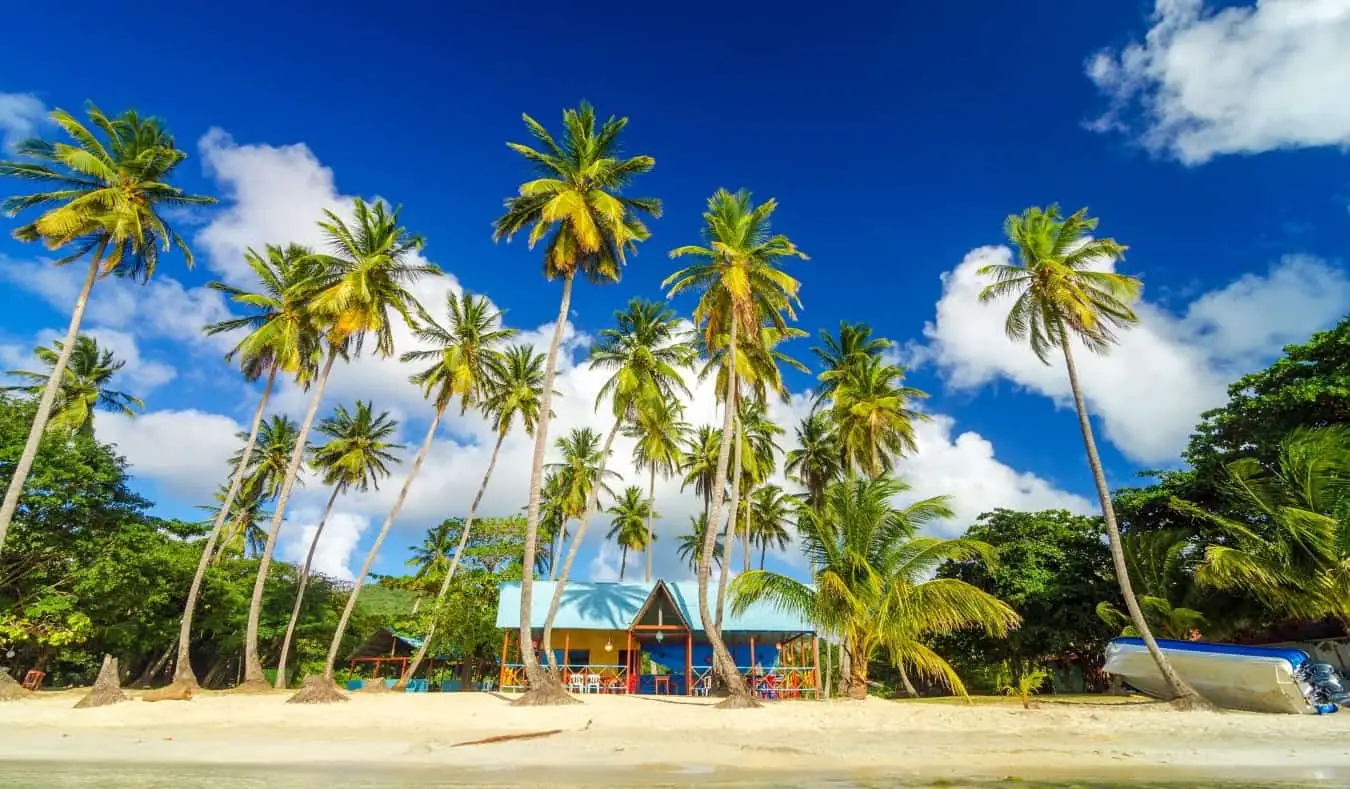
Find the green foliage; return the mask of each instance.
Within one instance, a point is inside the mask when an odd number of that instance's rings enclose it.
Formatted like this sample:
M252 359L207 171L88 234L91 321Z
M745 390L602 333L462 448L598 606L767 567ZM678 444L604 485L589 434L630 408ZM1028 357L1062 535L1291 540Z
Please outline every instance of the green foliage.
M100 348L94 337L79 335L65 369L53 404L47 429L65 432L80 432L87 436L93 436L94 411L99 408L132 416L144 408L144 403L134 396L111 389L110 381L125 365L125 361L117 360L111 350ZM50 369L41 372L14 370L6 372L9 376L29 381L28 385L0 387L0 391L25 391L35 402L40 398L64 344L58 340L52 346L35 348L35 356Z
M1051 677L1050 672L1040 669L1036 669L1025 673L1014 683L1002 685L998 690L1005 695L1018 698L1024 709L1031 709L1030 697L1037 693L1047 680Z

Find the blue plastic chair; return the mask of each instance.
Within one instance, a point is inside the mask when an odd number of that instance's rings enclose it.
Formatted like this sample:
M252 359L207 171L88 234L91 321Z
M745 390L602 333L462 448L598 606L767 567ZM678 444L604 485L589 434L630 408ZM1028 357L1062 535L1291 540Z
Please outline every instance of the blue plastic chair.
M360 679L348 679L346 686L347 691L359 691L364 685L364 680Z

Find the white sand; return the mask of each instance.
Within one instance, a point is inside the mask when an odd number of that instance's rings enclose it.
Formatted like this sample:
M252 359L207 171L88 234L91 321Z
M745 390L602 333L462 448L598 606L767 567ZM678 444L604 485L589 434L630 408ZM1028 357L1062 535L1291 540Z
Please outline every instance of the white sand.
M1045 703L1030 712L1013 705L963 706L880 701L782 702L747 711L714 711L705 700L588 696L583 704L553 708L516 708L492 694L356 694L345 704L310 706L284 704L289 694L254 696L206 693L189 702L129 702L95 710L72 710L77 693L45 693L33 700L0 704L0 759L48 762L300 765L468 769L545 771L549 774L636 769L712 774L768 773L941 778L1023 777L1155 779L1189 777L1341 781L1350 776L1350 712L1329 716L1282 716L1233 713L1179 713L1156 704L1094 705ZM562 734L530 741L451 748L456 741L559 728Z

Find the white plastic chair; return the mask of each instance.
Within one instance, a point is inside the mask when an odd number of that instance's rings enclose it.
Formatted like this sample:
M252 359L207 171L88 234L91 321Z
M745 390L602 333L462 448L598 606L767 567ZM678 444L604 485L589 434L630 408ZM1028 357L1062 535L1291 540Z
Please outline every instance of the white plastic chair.
M711 675L706 675L699 679L695 685L694 692L696 696L701 696L705 697L709 695L711 683Z
M584 692L583 676L578 673L571 673L568 682L570 692L576 693L580 693Z
M601 684L600 675L595 673L586 674L585 683L585 692L593 692L598 694L601 690Z

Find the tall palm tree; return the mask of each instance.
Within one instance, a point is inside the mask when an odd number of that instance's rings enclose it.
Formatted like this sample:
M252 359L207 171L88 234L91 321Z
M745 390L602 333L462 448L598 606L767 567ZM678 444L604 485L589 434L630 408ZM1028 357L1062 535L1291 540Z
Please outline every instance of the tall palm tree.
M560 683L544 674L534 649L531 632L531 595L548 428L557 358L569 312L574 279L579 272L594 283L617 282L627 257L650 234L639 217L660 215L661 205L657 199L628 197L621 194L634 178L653 169L656 160L649 156L621 157L618 140L629 119L612 117L598 125L593 106L583 101L578 108L563 110L564 137L559 143L542 125L528 115L521 117L540 148L512 142L507 145L530 163L537 177L520 185L517 194L505 200L505 213L494 223L494 240L510 239L527 227L529 248L545 242L544 273L547 280L563 279L559 310L545 364L544 395L532 459L523 566L520 627L520 651L530 690L519 700L521 704L563 703L567 696Z
M89 266L77 296L65 336L36 409L34 421L0 507L0 551L11 522L72 353L95 280L114 272L145 282L153 275L161 251L180 250L189 269L194 262L190 249L159 212L164 209L215 203L213 198L188 194L166 182L185 158L159 120L139 117L133 110L111 119L90 103L87 110L90 123L102 137L59 108L49 118L66 133L69 143L30 139L15 146L16 161L0 161L0 176L35 182L53 190L11 195L0 203L0 210L12 217L30 208L41 208L39 216L13 231L14 238L27 242L42 241L48 249L67 252L58 265L90 255Z
M683 450L683 458L679 468L683 475L681 490L692 486L696 494L704 500L704 517L709 515L714 487L718 487L717 466L721 443L721 429L710 425L701 425L692 432L686 435Z
M833 413L839 442L845 465L871 476L878 476L891 470L895 458L917 451L913 427L914 422L928 419L927 415L909 408L910 401L928 396L920 390L902 385L904 369L877 357L867 357L853 360L843 371L833 392Z
M690 516L690 532L680 536L677 541L677 556L688 565L691 571L696 572L703 548L704 538L707 532L707 514L701 514L697 516ZM722 563L722 539L720 534L715 537L714 554L712 561L720 567Z
M436 431L446 410L455 399L459 398L461 415L482 401L498 358L500 344L515 336L516 331L503 325L502 316L486 297L462 292L458 297L448 296L446 308L448 321L443 327L424 308L418 307L423 324L415 330L419 341L429 347L403 353L402 362L430 362L430 366L411 376L410 381L421 386L434 405L433 416L412 466L364 561L330 643L322 680L323 692L317 684L311 691L317 695L307 698L304 691L292 700L297 702L334 700L342 698L333 682L333 673L341 643L365 580L432 446ZM461 535L460 550L467 541L469 531L466 527Z
M110 349L100 348L95 338L85 335L79 335L54 399L47 429L79 433L86 436L93 436L94 411L98 408L134 416L137 410L144 410L144 403L136 397L110 388L111 379L126 365L125 361L118 360ZM28 385L0 387L0 391L15 391L27 393L36 400L40 398L50 378L50 372L11 370L6 375L29 381ZM55 341L52 347L37 347L34 353L42 363L54 368L63 350L63 342Z
M777 457L782 451L775 438L784 433L783 429L771 420L766 404L757 398L742 400L738 422L738 428L741 438L734 467L738 479L736 497L729 517L725 551L733 551L735 535L738 531L742 540L743 571L751 570L753 546L750 537L752 510L752 495L757 486L767 481L777 468ZM719 578L716 616L715 620L720 628L730 579L731 558L729 553ZM737 529L730 528L739 511L738 506L744 509Z
M1204 701L1177 673L1155 642L1133 591L1122 546L1120 532L1078 378L1072 347L1075 338L1095 353L1106 354L1116 341L1115 330L1129 328L1138 320L1130 305L1140 295L1141 281L1121 273L1097 270L1104 264L1122 259L1126 248L1113 239L1092 237L1098 222L1083 209L1063 218L1057 205L1044 209L1034 207L1006 219L1005 232L1019 254L1017 263L986 265L978 273L993 280L980 293L981 304L1009 297L1015 298L1005 324L1006 335L1015 342L1027 342L1039 360L1048 365L1055 349L1063 354L1083 439L1107 529L1113 563L1130 618L1171 689L1178 707L1204 706Z
M772 199L754 207L749 191L733 194L723 189L711 196L705 216L705 246L682 246L671 251L672 258L693 257L699 261L664 280L670 297L686 292L698 292L699 299L692 318L702 333L705 346L714 350L723 347L722 336L726 337L728 375L723 396L724 420L710 507L709 524L698 572L700 618L705 623L713 621L708 593L712 556L724 496L720 481L726 479L732 443L737 394L737 341L742 335L752 346L766 323L785 332L788 319L795 318L799 282L778 268L787 257L807 258L786 236L772 233L770 219L778 204ZM713 650L714 670L724 679L731 692L728 706L755 705L716 627L706 630Z
M816 397L817 405L832 399L846 372L855 362L871 358L877 358L895 344L890 340L872 336L872 328L864 323L851 323L841 320L837 337L823 329L819 331L822 344L811 349L821 363L822 371L818 377L820 384Z
M298 622L314 554L338 496L352 490L364 492L372 488L378 490L379 482L391 474L390 466L401 462L397 454L406 446L395 441L399 423L386 412L374 413L372 402L358 400L352 413L339 403L332 416L320 421L317 431L329 440L312 451L311 465L331 491L324 510L313 535L297 583L297 591L279 655L275 687L280 690L286 687L287 659L295 628Z
M787 527L794 519L800 503L776 485L771 484L761 487L756 491L751 504L751 525L748 535L749 543L760 550L759 570L764 570L766 554L770 548L779 551L786 549L791 540Z
M449 567L452 550L451 538L454 532L461 524L451 519L441 521L438 525L427 530L421 545L412 548L412 556L405 562L405 566L414 569L413 580L423 586L430 580L443 577Z
M602 491L611 496L613 492L608 485L608 481L620 477L617 473L605 468L601 437L595 430L588 428L575 428L566 435L557 439L555 445L562 457L562 461L548 465L551 485L546 484L549 502L547 508L555 511L561 525L552 541L552 557L549 563L551 579L558 581L563 557L562 546L570 534L576 542L576 536L566 528L570 520L582 518L593 490Z
M316 331L321 334L325 360L312 385L310 402L300 428L300 440L288 463L251 598L246 631L244 688L267 689L257 649L263 590L291 490L303 460L303 445L314 420L335 361L361 352L367 336L374 340L376 356L386 358L394 354L392 329L395 316L415 328L414 312L420 308L409 288L423 277L442 273L436 266L412 260L424 242L401 225L398 208L389 213L382 202L370 205L358 198L354 201L352 225L330 211L325 211L326 219L318 223L329 249L322 257L323 275L307 305Z
M236 466L243 465L245 474L241 495L246 491L254 490L267 501L274 501L279 497L286 475L286 470L300 440L299 424L285 415L273 415L260 424L254 449L245 462L245 453L242 449L233 456L231 464ZM243 434L236 434L239 439L244 440ZM297 480L297 484L303 484L303 480ZM310 451L307 445L303 451Z
M827 485L843 476L842 456L830 411L812 411L795 430L796 448L787 452L785 470L805 488L805 500L809 507L817 507L822 500Z
M651 537L647 525L651 517L660 517L651 512L650 497L644 497L642 489L637 486L628 486L606 511L612 515L611 528L607 534L607 539L614 541L621 549L621 562L619 580L624 580L627 558L629 551L649 550Z
M641 411L691 395L684 381L683 371L691 368L697 352L674 312L665 305L633 298L624 310L615 313L616 326L602 331L599 340L591 350L590 368L612 371L597 396L596 409L607 399L614 420L599 454L600 479L604 479L613 441L625 425L632 425ZM587 492L577 531L559 573L545 624L541 643L553 672L557 673L550 640L552 628L572 566L585 537L591 515L597 508L599 488L593 485Z
M225 514L214 554L207 555L208 563L212 561L218 563L228 555L246 556L260 552L267 534L260 523L272 514L264 508L265 499L255 491L246 491L245 495L236 495L231 504L231 510ZM228 488L222 484L213 495L214 505L197 507L210 513L206 525L212 525L221 516L227 496Z
M987 561L994 551L978 541L916 536L924 525L952 515L944 496L927 499L899 509L891 501L909 489L903 482L884 476L872 479L853 477L829 485L820 510L802 509L800 527L804 550L816 569L812 585L771 571L756 570L737 576L732 611L741 612L754 603L765 602L802 615L822 629L843 634L844 649L852 658L847 684L850 697L860 699L867 695L869 665L878 652L885 651L893 663L911 667L948 685L962 695L964 687L950 666L924 642L932 636L975 627L1000 637L1019 622L1017 614L1002 601L960 580L932 578L942 561Z
M1131 578L1136 584L1140 606L1154 630L1167 639L1188 640L1207 626L1207 619L1202 612L1186 606L1186 599L1193 591L1197 557L1191 534L1178 529L1163 530L1125 534L1122 539ZM1120 611L1109 601L1101 601L1096 608L1097 615L1109 625L1121 630L1121 635L1137 637L1138 633L1129 623L1128 615Z
M557 572L560 545L570 533L568 526L569 521L567 488L566 481L561 473L556 468L549 470L544 479L540 509L539 534L544 546L537 552L534 573L551 577Z
M655 484L658 474L663 478L670 478L683 463L682 443L690 428L681 418L683 408L678 401L667 400L640 408L626 434L636 440L633 456L634 464L640 468L645 467L649 473L649 504L646 528L644 581L652 581L652 545L655 538L652 528L653 514L655 510Z
M543 379L544 357L536 353L531 345L513 345L501 353L488 357L488 373L480 408L489 418L496 434L495 444L482 480L468 511L453 558L438 590L428 631L400 680L402 686L415 674L435 634L435 627L456 570L463 557L469 533L473 526L475 517L495 468L501 446L517 419L528 436L533 437L538 423L543 393Z
M294 376L303 383L312 377L316 344L306 303L325 270L307 249L294 245L286 247L268 246L264 256L249 248L244 259L261 284L256 293L216 281L207 286L226 294L234 303L249 309L248 314L204 327L208 335L243 332L243 336L225 357L227 362L238 360L246 380L252 382L265 375L265 384L249 430L242 449L230 460L234 471L208 535L187 595L180 627L174 685L191 689L199 687L189 657L192 620L207 566L227 524L226 517L239 497L252 505L242 509L253 515L260 515L262 499L274 499L278 495L285 462L295 450L299 430L286 416L276 416L267 426L261 463L252 457L264 424L264 415L278 372ZM257 527L252 518L234 522L248 529L239 529L243 549L251 547ZM254 469L252 491L247 484L250 469Z

